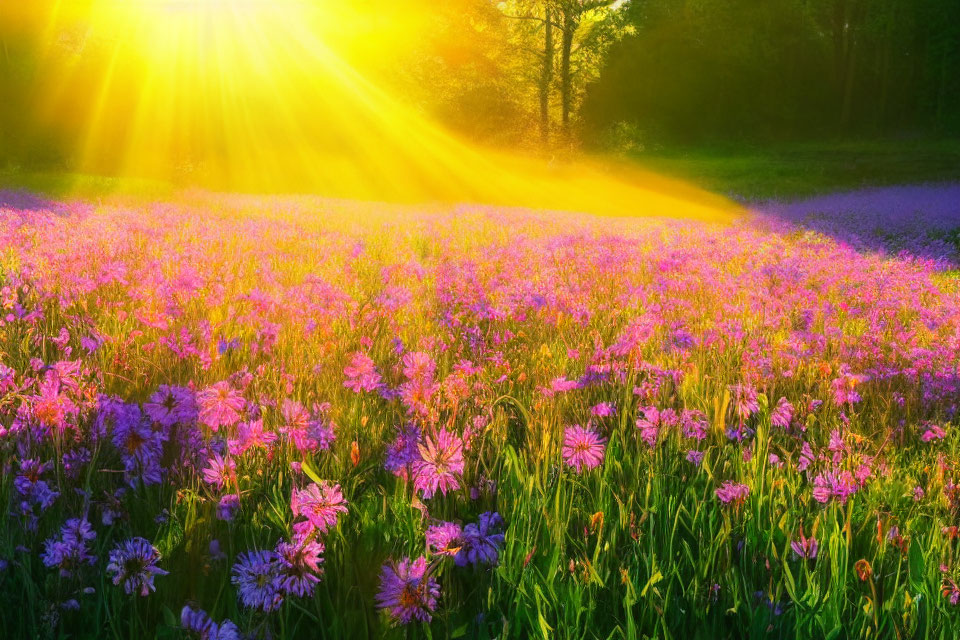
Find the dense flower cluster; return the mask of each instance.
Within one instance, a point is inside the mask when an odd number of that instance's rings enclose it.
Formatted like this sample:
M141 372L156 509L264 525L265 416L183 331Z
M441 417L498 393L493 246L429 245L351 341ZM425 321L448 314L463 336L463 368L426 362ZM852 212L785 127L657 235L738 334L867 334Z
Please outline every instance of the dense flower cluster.
M960 383L960 282L947 271L957 264L946 213L935 213L937 238L910 232L894 244L801 207L775 206L729 226L651 219L597 220L586 216L465 207L432 213L308 199L263 199L204 195L198 201L151 206L61 204L0 210L0 456L6 539L0 550L0 587L7 598L36 593L53 609L99 620L108 608L87 607L84 596L107 597L132 609L143 596L197 638L278 637L280 624L295 618L333 624L329 612L361 607L349 625L426 623L441 616L468 636L493 636L515 623L518 637L580 622L545 604L549 592L616 603L584 615L613 615L645 593L631 617L733 609L753 606L771 627L806 616L813 593L828 594L818 571L842 545L851 569L829 586L849 586L830 607L866 612L863 580L880 580L898 607L920 579L952 605L960 601L955 519L960 513L960 466L955 459ZM943 561L940 575L906 576L912 547ZM100 574L116 585L108 596L89 579ZM897 521L875 535L878 513ZM793 594L776 586L789 569Z

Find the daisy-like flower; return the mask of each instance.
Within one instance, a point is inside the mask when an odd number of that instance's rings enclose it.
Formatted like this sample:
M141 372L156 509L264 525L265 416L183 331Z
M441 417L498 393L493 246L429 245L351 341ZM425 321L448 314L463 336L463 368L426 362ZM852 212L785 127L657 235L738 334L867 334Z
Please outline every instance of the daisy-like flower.
M414 487L421 492L424 498L430 498L438 491L445 495L448 491L459 489L459 478L464 469L463 448L462 439L455 433L443 428L435 439L428 436L424 437L424 442L418 446L421 459L414 463Z
M209 459L207 467L203 469L202 474L205 482L218 488L228 487L236 484L236 464L233 459L229 457L225 458L215 452L213 456Z
M586 469L592 469L598 466L603 462L605 451L606 439L595 432L575 424L565 430L562 452L564 462L579 473Z
M215 623L206 612L200 609L195 609L188 605L181 610L181 627L201 640L239 640L240 632L236 625L228 619L219 624Z
M244 606L270 612L279 608L283 600L283 592L281 588L280 564L278 555L272 551L254 550L239 554L237 562L233 565L231 581L237 588L239 600Z
M141 596L147 596L150 592L155 590L154 577L169 574L156 565L161 556L158 550L147 540L141 537L135 537L117 545L109 554L109 562L106 568L107 573L112 575L114 585L123 585L125 593L132 594L137 593Z
M382 566L380 590L376 597L378 609L386 609L392 619L403 624L407 624L414 620L429 622L432 618L431 613L435 611L440 593L439 585L436 580L428 575L426 559L422 556L413 561L406 557L396 564L390 563Z
M749 489L748 485L727 481L720 488L716 489L715 494L723 504L737 503L738 504L744 502L749 495Z
M462 554L457 555L456 564L463 566L468 563L475 565L484 564L495 565L498 560L500 548L503 544L505 537L501 530L504 524L503 520L497 512L485 512L480 515L477 523L467 524L463 531L463 537L466 543Z
M143 410L152 421L160 424L165 427L171 427L177 423L186 424L193 422L197 418L198 412L194 393L189 388L165 385L160 385L158 389L143 406Z
M276 433L269 431L265 431L262 419L241 422L237 430L238 438L229 440L229 448L231 453L238 456L242 455L251 449L260 449L269 452L277 438Z
M442 522L438 524L428 527L425 533L426 541L428 548L435 554L452 557L456 557L464 547L465 541L463 537L463 530L461 526L452 522Z
M305 517L305 521L294 524L294 530L299 538L304 538L310 535L315 529L322 533L337 525L338 513L347 513L346 503L339 485L324 482L320 485L313 483L303 490L294 489L291 498L291 508L295 517Z
M359 351L352 353L350 365L344 368L344 373L347 378L344 382L344 386L358 393L365 391L374 391L381 385L381 377L372 359L362 352Z
M324 547L322 543L312 540L306 540L302 542L279 542L276 551L280 565L280 588L286 593L295 595L299 597L309 597L313 595L315 586L320 580L323 570L321 566Z
M197 400L199 407L199 420L216 432L222 426L232 426L240 420L242 411L245 405L245 399L226 381L221 381L201 391L197 396Z
M386 470L397 476L406 478L411 466L420 458L418 447L420 436L420 429L413 424L397 427L397 433L394 440L387 449L385 465Z
M286 398L282 405L281 412L286 425L279 429L301 453L318 450L325 450L329 448L335 439L335 432L333 423L326 419L323 414L329 405L314 406L314 415L313 417L301 403Z

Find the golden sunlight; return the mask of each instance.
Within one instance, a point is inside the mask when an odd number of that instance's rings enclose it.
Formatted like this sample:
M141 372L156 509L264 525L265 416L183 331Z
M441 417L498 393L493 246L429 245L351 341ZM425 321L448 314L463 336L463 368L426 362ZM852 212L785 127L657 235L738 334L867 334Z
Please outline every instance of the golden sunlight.
M431 10L399 12L371 2L217 0L92 0L49 3L42 24L34 24L44 72L36 88L46 126L79 132L76 165L88 172L153 178L220 189L266 192L309 192L341 197L411 202L449 201L587 211L608 214L676 216L721 219L733 214L735 207L721 198L635 169L534 159L516 153L478 147L436 125L377 80L370 70L404 47L413 46L422 34L421 18Z

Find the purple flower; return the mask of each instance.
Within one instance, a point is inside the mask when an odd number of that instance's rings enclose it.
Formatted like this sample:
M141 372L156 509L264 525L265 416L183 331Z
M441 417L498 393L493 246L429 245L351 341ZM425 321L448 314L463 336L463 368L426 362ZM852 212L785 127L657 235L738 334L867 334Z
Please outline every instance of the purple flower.
M137 405L122 403L105 404L100 417L113 425L112 442L117 449L124 463L126 481L134 488L140 480L145 485L158 484L162 480L160 461L163 451L163 444L167 435L162 431L155 431L148 420L145 420Z
M168 385L160 385L158 389L143 406L143 410L151 420L166 427L171 427L176 424L190 424L198 418L198 409L194 392L188 388Z
M74 575L79 569L82 564L94 564L96 557L88 552L87 542L96 538L96 534L87 519L69 519L61 529L60 539L50 538L44 542L44 551L41 557L43 564L49 568L58 568L61 576L66 578Z
M682 435L687 438L691 438L700 441L705 440L710 423L703 412L695 410L682 410L680 417L680 424Z
M217 518L220 520L229 522L233 520L240 506L239 496L236 494L226 494L220 498L217 508Z
M106 568L107 573L113 574L113 584L118 585L123 584L125 593L130 594L139 593L140 596L147 596L149 592L155 590L154 577L168 574L155 565L160 559L160 552L147 540L140 537L134 537L116 546L109 554L109 562Z
M579 473L586 469L592 469L600 465L604 458L606 439L593 431L584 428L578 425L574 425L565 430L562 454L565 463Z
M299 597L312 597L316 585L319 581L323 570L320 565L323 561L322 554L324 550L323 544L317 541L306 540L302 542L296 542L291 543L281 542L277 545L276 553L280 564L280 587L286 594L293 594Z
M388 448L386 454L385 469L395 475L401 477L406 477L413 464L420 459L419 449L420 429L411 424L404 427L398 427L394 440Z
M455 490L459 488L459 475L463 473L464 467L462 439L455 433L443 428L435 439L428 436L424 437L424 442L418 446L421 459L414 463L414 485L417 490L421 491L424 498L431 498L438 490L445 495L450 490Z
M474 565L485 564L494 565L498 563L499 549L503 544L505 536L500 530L503 526L503 520L497 512L485 512L480 515L477 523L467 524L463 531L464 547L461 553L458 553L455 560L457 565L462 566L469 562Z
M686 460L696 466L700 465L703 459L704 455L704 451L694 450L688 450L686 456Z
M295 517L305 517L305 521L294 524L294 529L299 537L308 537L315 529L322 533L337 525L338 513L347 513L347 506L339 485L324 482L320 485L313 483L303 490L294 489L291 498L291 508Z
M283 600L283 594L281 583L279 555L272 551L254 550L239 554L237 563L233 564L231 582L237 587L239 600L244 606L270 612L279 608Z
M733 502L738 503L744 502L749 495L749 487L744 484L727 481L720 488L716 489L715 494L723 504L729 504Z
M422 556L414 560L406 558L395 564L389 563L382 567L380 590L376 597L378 608L387 610L391 618L404 625L416 619L427 623L432 619L431 612L435 611L440 593L439 586L436 580L428 575L426 559Z
M196 634L200 640L239 640L240 634L235 624L229 620L225 620L219 625L213 621L205 611L193 608L188 605L181 610L181 627L189 632Z

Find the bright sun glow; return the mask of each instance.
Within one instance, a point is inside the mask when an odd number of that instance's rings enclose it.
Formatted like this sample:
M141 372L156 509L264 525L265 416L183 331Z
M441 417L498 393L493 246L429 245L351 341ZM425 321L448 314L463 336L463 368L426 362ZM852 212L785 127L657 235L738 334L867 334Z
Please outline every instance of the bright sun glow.
M416 41L421 18L409 13L401 19L384 6L367 2L216 0L90 0L54 3L46 16L44 45L61 62L64 46L76 53L70 64L52 64L41 76L44 113L52 126L71 126L84 132L78 164L87 171L195 182L220 189L262 191L305 191L338 196L405 201L468 201L613 213L724 218L733 207L720 199L636 170L616 169L582 164L561 166L477 148L440 129L380 87L362 71L365 61L384 58Z

